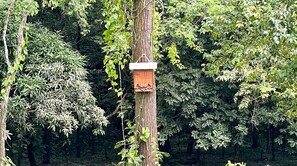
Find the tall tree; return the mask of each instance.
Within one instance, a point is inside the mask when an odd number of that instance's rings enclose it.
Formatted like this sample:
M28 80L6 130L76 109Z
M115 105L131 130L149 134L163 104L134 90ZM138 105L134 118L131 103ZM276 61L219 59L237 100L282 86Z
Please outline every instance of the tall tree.
M6 69L4 77L2 80L1 89L1 98L0 96L1 101L0 128L0 165L3 165L5 157L5 143L8 134L6 128L6 123L9 97L13 83L14 83L17 72L22 69L22 62L25 59L26 49L24 49L25 43L24 33L28 15L36 14L37 8L37 3L31 0L27 1L15 1L7 1L1 2L0 6L2 10L6 11L4 18L2 33L2 39L4 47L4 58L2 57L5 61L6 65ZM6 39L13 39L12 34L16 34L15 43L13 41L9 41ZM8 29L10 33L8 37ZM11 24L12 21L15 24ZM16 26L16 28L10 25Z
M144 128L148 128L150 133L149 139L145 142L140 142L140 152L144 157L143 166L152 166L157 165L156 156L156 149L154 149L158 143L157 130L156 107L156 91L155 86L151 93L135 93L135 120L138 132L138 133L142 133ZM143 55L147 56L152 62L153 60L153 20L154 4L154 0L134 0L134 11L133 15L134 19L133 48L133 61L136 61Z

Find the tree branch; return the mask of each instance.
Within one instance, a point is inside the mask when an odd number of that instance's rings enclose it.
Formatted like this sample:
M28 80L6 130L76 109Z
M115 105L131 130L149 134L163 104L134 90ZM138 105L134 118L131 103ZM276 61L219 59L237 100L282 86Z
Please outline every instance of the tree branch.
M127 93L125 93L122 97L119 104L117 106L115 110L110 114L105 117L108 119L113 116L119 111L124 100L127 95Z
M6 65L7 63L8 67L11 67L11 63L9 59L9 55L8 48L6 40L6 36L8 27L9 20L11 11L14 7L14 0L9 6L9 7L6 14L5 19L3 33L3 40L5 53L5 57Z
M18 36L17 48L16 55L14 60L14 64L15 64L19 56L21 55L22 51L22 46L23 48L22 44L24 40L24 28L26 24L28 15L28 11L24 11L26 12L23 12L22 17L18 31L18 34L17 38Z

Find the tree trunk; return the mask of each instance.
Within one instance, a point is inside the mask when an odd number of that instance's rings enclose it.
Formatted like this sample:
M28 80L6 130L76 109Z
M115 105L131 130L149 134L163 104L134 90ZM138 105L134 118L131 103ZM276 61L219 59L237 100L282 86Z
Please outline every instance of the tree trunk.
M236 162L240 162L240 145L239 144L235 144L234 148L235 150L235 160Z
M187 147L187 154L190 154L188 155L193 154L193 148L195 141L192 137L189 137Z
M81 157L81 142L80 133L80 129L77 129L76 136L76 157L79 158Z
M34 157L34 152L32 151L34 151L33 147L34 149L32 141L32 139L29 144L27 146L27 153L30 165L31 166L37 166L36 164L35 155Z
M23 149L20 142L19 143L17 155L17 160L16 158L17 162L17 166L21 166L22 157L23 151Z
M258 140L258 134L257 130L253 127L252 126L252 131L251 136L252 134L252 148L254 149L259 147Z
M200 162L201 160L201 153L200 149L196 149L196 159L195 157L196 161L196 162Z
M268 125L267 130L267 135L266 150L266 155L269 162L269 158L271 150L271 145L270 147L271 143L271 136L270 125Z
M95 153L95 143L94 140L95 142L94 136L95 135L91 134L91 154L94 155Z
M79 24L77 24L77 33L76 46L77 51L79 51L80 53L81 49L80 45L81 39L81 28Z
M11 87L11 85L10 85L6 87L5 91L6 93L4 98L1 103L0 123L0 165L4 165L3 162L3 158L4 160L6 156L5 151L5 144L7 136L6 133L6 123L8 104L9 95Z
M44 147L45 145L45 153L43 155L43 159L42 163L44 164L48 164L50 163L51 149L51 144L50 146L51 140L51 131L48 129L44 129L43 132L43 138L42 136Z
M221 159L225 159L225 149L227 148L223 147L222 148L221 155Z
M153 92L145 93L135 93L135 120L139 134L142 132L142 128L147 127L149 130L150 134L149 138L147 142L141 142L139 151L144 157L143 166L156 166L156 158L155 149L158 145L157 129L156 108L156 90L154 86ZM133 58L134 62L138 60L142 55L146 55L152 62L153 60L153 44L152 40L153 24L153 20L154 0L134 0L134 18L133 41ZM153 78L154 82L155 84L155 78Z
M275 127L272 125L270 125L271 131L271 149L272 157L272 161L275 161L275 141L274 143L275 135Z

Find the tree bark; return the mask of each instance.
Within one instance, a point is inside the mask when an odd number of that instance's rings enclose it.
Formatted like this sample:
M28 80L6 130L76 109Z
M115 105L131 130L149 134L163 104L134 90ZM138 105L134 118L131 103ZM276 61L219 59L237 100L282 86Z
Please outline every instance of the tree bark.
M0 97L1 101L1 107L0 112L1 110L0 117L0 165L3 165L3 161L6 156L5 153L5 149L6 131L6 119L7 109L9 94L11 87L10 85L9 85L5 87L4 92L5 90L5 95ZM4 24L3 33L2 38L3 36L3 41L5 53L5 60L8 69L12 66L10 60L9 61L9 56L8 47L6 41L6 37L8 28L8 24L10 17L11 11L14 7L14 2L12 2L9 6L5 17ZM0 88L1 91L3 89L1 88Z
M158 146L157 128L156 109L156 90L154 85L153 92L147 93L135 93L135 120L137 127L138 133L142 133L142 128L148 127L150 134L148 141L146 142L140 141L140 147L139 151L144 157L142 166L155 166L157 161L156 160L155 148ZM154 0L134 0L134 19L133 42L133 58L134 62L138 60L142 55L146 55L152 62L153 60L153 44L152 40L153 24L153 14ZM154 80L155 83L155 77Z
M0 122L0 154L0 165L4 165L3 162L6 156L5 153L5 143L7 135L6 134L6 121L7 109L9 94L11 86L8 86L5 91L6 91L6 94L4 98L1 103L1 107Z

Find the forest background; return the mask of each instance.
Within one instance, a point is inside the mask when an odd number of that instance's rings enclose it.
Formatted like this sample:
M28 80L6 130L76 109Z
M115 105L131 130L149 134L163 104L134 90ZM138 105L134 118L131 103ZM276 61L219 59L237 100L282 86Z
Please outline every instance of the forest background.
M293 0L271 0L267 1L249 0L164 0L155 2L154 17L154 55L158 65L156 72L158 124L160 150L171 154L161 165L225 165L228 160L243 161L250 165L294 165L297 142L297 103L296 99L297 91L297 2ZM2 34L0 48L1 120L7 105L7 132L1 123L0 138L9 137L5 142L6 154L16 165L39 165L43 164L62 165L109 165L121 161L121 156L116 155L121 149L114 149L115 144L123 139L122 132L127 138L133 127L126 125L127 120L134 121L132 76L127 66L131 59L131 40L133 28L133 0L116 0L112 1L94 0L8 0L0 2L0 27ZM125 160L130 157L137 159L137 154L121 153Z

